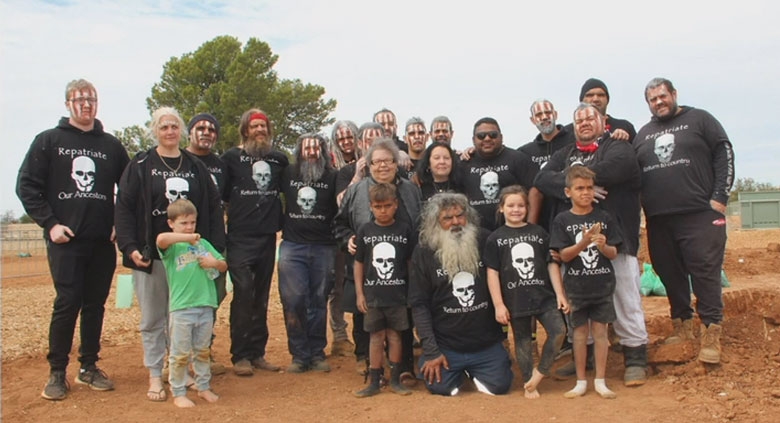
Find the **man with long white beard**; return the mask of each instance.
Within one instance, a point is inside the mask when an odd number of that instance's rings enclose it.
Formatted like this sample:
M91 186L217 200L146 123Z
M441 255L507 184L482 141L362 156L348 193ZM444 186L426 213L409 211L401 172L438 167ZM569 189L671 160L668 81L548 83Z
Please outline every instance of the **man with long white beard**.
M510 359L502 344L504 338L501 328L494 318L494 311L487 285L486 272L480 256L489 231L480 228L478 214L470 205L463 194L442 193L434 196L426 203L422 216L418 245L412 256L408 299L423 348L420 367L426 386L431 393L448 396L457 395L465 375L470 377L478 391L494 395L508 393L513 378Z
M328 372L330 367L325 358L327 315L327 297L333 285L336 242L331 229L331 223L337 211L335 185L336 173L331 164L326 139L319 134L304 134L298 138L295 150L296 164L287 167L283 174L281 186L285 196L285 212L283 228L283 240L280 245L278 266L279 288L292 363L287 369L287 373L300 373L310 370Z
M279 367L265 360L265 350L269 335L267 321L267 309L276 253L276 233L281 227L282 213L280 197L280 182L283 170L288 166L288 158L282 153L272 148L273 127L267 115L259 109L250 109L243 114L239 123L239 131L243 145L227 150L221 157L227 167L223 200L229 204L227 215L227 260L234 291L230 313L231 339L231 351L234 373L241 376L251 376L255 369L278 371Z

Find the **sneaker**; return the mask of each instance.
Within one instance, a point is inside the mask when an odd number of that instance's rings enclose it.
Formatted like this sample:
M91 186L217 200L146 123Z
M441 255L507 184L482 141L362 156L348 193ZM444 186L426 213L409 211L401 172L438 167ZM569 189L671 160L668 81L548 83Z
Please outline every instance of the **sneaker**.
M105 372L93 365L87 368L81 368L75 380L76 384L84 384L89 386L92 390L103 391L109 391L114 389L114 385Z
M303 373L308 370L307 369L305 365L301 363L297 362L293 362L287 367L286 372L289 373L293 373L298 374Z
M259 357L251 360L251 366L255 369L265 370L268 371L277 372L282 369L278 366L273 364L265 360L264 357Z
M325 372L330 372L331 368L327 361L324 359L320 359L318 360L314 360L311 365L310 369L314 371Z
M65 371L51 371L49 380L41 394L44 399L51 400L62 400L66 398L68 390L70 389L69 385L66 379Z
M248 359L242 359L237 362L233 364L233 370L236 375L241 376L253 376L253 367Z

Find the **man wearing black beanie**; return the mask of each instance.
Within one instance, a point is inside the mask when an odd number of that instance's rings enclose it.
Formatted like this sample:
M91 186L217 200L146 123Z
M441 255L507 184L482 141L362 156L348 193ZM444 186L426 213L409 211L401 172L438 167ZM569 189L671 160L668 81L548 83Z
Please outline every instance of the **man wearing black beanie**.
M603 116L606 116L605 130L610 132L612 138L624 141L632 142L636 134L635 128L629 121L621 119L615 118L607 114L607 106L609 102L609 92L605 83L599 79L593 78L586 80L581 89L579 97L579 101L595 106Z

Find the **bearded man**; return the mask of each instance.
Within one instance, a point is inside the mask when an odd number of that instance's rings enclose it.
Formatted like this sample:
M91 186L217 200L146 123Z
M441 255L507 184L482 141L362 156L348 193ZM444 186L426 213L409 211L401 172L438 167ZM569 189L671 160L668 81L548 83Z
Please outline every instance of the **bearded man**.
M331 225L337 211L335 185L336 173L331 164L326 139L319 134L304 134L298 138L295 150L296 163L285 170L281 185L286 201L282 240L280 247L278 268L279 288L292 363L287 369L287 373L300 373L310 370L328 372L331 368L325 359L327 304L327 297L333 285L336 244Z
M273 127L267 115L259 109L250 109L241 116L239 127L242 145L229 149L221 157L227 168L225 176L223 200L229 204L227 215L227 261L234 290L230 313L231 339L231 358L235 374L250 377L255 369L278 371L279 367L268 362L264 358L266 345L268 340L267 309L276 253L276 232L281 229L282 217L281 201L279 197L282 172L288 165L287 156L272 148ZM255 175L252 169L263 169L263 174Z
M489 231L480 228L478 213L470 206L466 195L452 193L442 193L434 196L427 202L423 211L418 245L414 251L411 264L408 300L413 312L414 322L421 340L423 349L420 368L427 388L433 394L452 396L458 394L465 373L480 392L491 394L504 394L509 391L513 377L510 359L502 344L504 338L501 328L494 318L494 311L487 285L486 271L480 256Z

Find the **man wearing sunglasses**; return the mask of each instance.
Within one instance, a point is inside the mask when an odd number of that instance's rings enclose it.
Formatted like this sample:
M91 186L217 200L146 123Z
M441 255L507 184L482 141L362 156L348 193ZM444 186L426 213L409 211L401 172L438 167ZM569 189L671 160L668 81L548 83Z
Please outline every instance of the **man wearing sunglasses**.
M498 122L489 116L480 119L474 124L473 135L474 155L467 161L461 161L458 167L470 205L478 211L481 217L481 226L491 231L496 229L495 213L499 201L498 193L502 187L518 184L532 190L535 167L528 155L522 152L504 147L502 134Z

